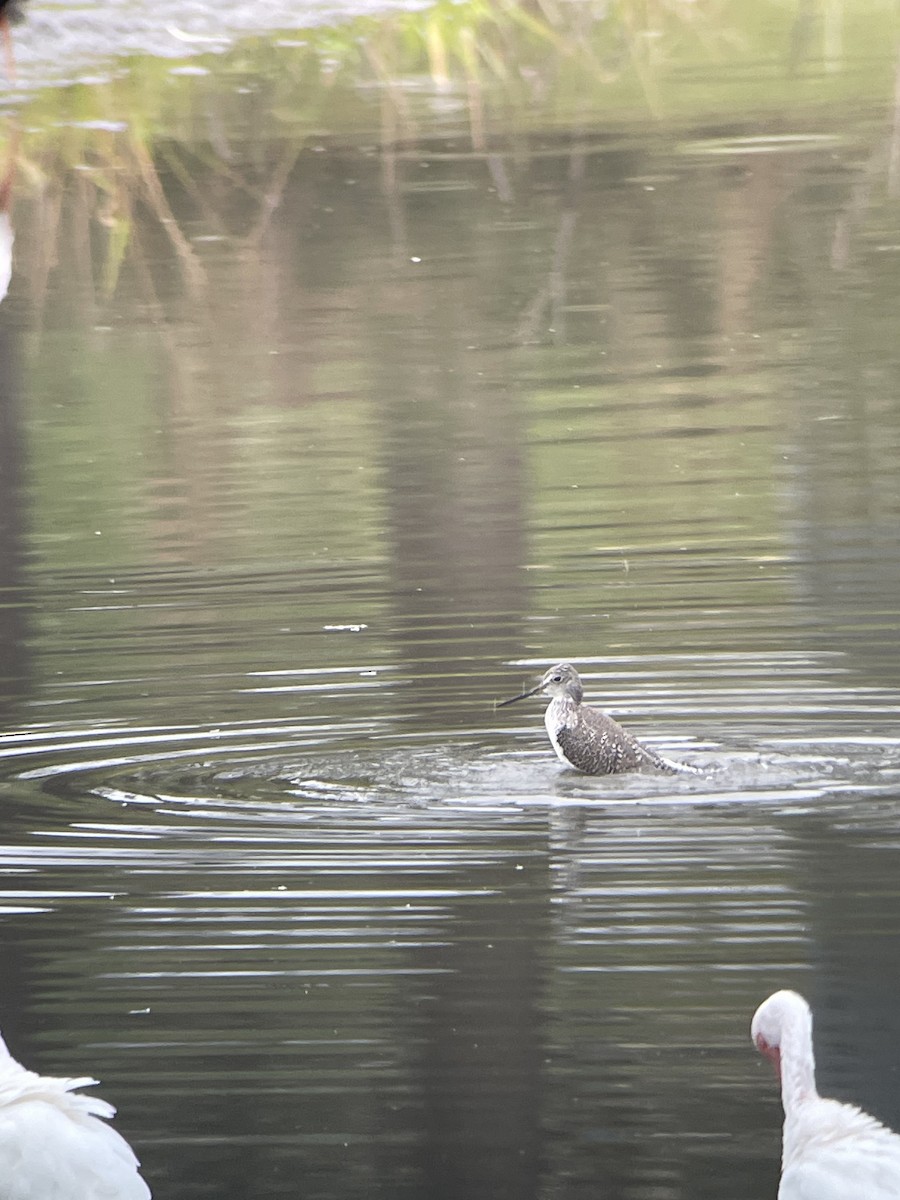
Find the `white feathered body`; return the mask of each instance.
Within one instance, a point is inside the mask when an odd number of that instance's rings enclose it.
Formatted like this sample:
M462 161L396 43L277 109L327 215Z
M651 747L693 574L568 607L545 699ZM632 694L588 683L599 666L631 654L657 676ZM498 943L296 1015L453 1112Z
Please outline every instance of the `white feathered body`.
M814 1094L793 1105L784 1123L782 1176L777 1200L900 1200L900 1137L859 1108Z
M784 1113L782 1171L778 1200L900 1200L900 1137L870 1115L852 1105L821 1097L816 1089L811 1010L805 999L794 991L784 990L772 994L755 1012L751 1025L751 1036L760 1051L778 1064Z
M97 1082L89 1077L72 1079L43 1077L22 1067L10 1054L0 1037L0 1200L149 1200L150 1190L138 1173L138 1162L128 1143L105 1121L115 1113L114 1107L97 1097L78 1094L75 1090Z

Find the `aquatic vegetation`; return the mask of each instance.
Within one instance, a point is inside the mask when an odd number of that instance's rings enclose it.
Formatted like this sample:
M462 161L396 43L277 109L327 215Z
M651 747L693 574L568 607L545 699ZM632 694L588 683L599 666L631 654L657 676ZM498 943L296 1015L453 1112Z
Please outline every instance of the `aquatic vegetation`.
M886 2L826 5L820 18L783 0L747 4L736 0L620 0L616 3L500 0L440 0L421 10L365 15L335 27L312 28L282 39L247 39L226 55L192 58L191 74L174 74L171 61L148 57L128 60L104 82L45 90L27 101L15 119L23 126L18 192L28 199L43 230L42 251L26 268L38 304L55 256L46 248L65 236L81 243L79 259L88 262L84 238L102 245L101 267L89 287L101 297L113 295L128 260L146 277L145 246L136 226L150 218L170 244L184 286L197 303L206 285L202 263L172 208L161 173L212 220L228 227L207 190L196 187L197 174L212 171L227 186L255 197L257 216L242 236L258 240L300 154L314 146L375 139L385 150L428 136L466 136L472 153L485 155L500 199L509 197L508 168L492 154L496 147L558 128L609 131L626 128L632 118L682 123L709 118L742 122L749 112L799 112L862 95L892 95L894 63L883 47L893 45L898 16ZM258 178L237 175L232 165L234 141L257 145ZM64 197L78 212L66 235L59 227ZM382 165L388 188L396 167L387 152Z

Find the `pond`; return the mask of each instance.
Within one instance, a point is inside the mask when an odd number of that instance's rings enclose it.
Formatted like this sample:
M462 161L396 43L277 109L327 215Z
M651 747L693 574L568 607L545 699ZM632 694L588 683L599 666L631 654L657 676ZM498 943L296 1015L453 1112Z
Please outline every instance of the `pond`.
M521 72L530 93L383 74L389 18L367 17L370 78L347 80L335 41L267 35L214 58L122 60L122 72L12 103L6 139L15 245L10 291L0 306L0 792L3 802L0 1024L14 1054L48 1075L96 1075L159 1198L706 1200L776 1195L781 1117L777 1084L748 1041L753 1008L780 986L802 990L815 1008L820 1087L899 1125L900 968L900 405L898 141L891 40L866 60L845 47L800 71L774 34L766 60L670 65L625 86L625 69L578 99L569 57ZM589 697L657 751L696 767L693 775L589 777L562 768L545 738L539 699L496 709L560 659L577 664Z

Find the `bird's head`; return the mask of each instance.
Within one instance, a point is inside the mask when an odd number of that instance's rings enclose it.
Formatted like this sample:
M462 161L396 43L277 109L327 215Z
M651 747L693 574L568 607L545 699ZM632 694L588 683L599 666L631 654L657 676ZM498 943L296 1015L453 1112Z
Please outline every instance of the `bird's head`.
M554 698L567 697L579 704L583 697L583 687L579 674L570 663L559 663L546 671L540 681L534 688L500 703L498 708L540 693Z
M797 993L789 990L783 990L775 993L762 1003L756 1011L751 1021L751 1038L759 1052L772 1062L779 1077L781 1072L781 1049L786 1031L802 1028L811 1031L811 1012L805 999Z

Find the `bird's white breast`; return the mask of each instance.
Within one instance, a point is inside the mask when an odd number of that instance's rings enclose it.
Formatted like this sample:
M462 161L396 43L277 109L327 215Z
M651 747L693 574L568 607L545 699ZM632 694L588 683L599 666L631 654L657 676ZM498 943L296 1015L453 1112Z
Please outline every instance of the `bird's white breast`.
M567 706L563 700L555 698L548 705L544 715L544 721L547 734L553 748L558 757L563 763L570 764L561 747L557 736L559 731L565 727Z

